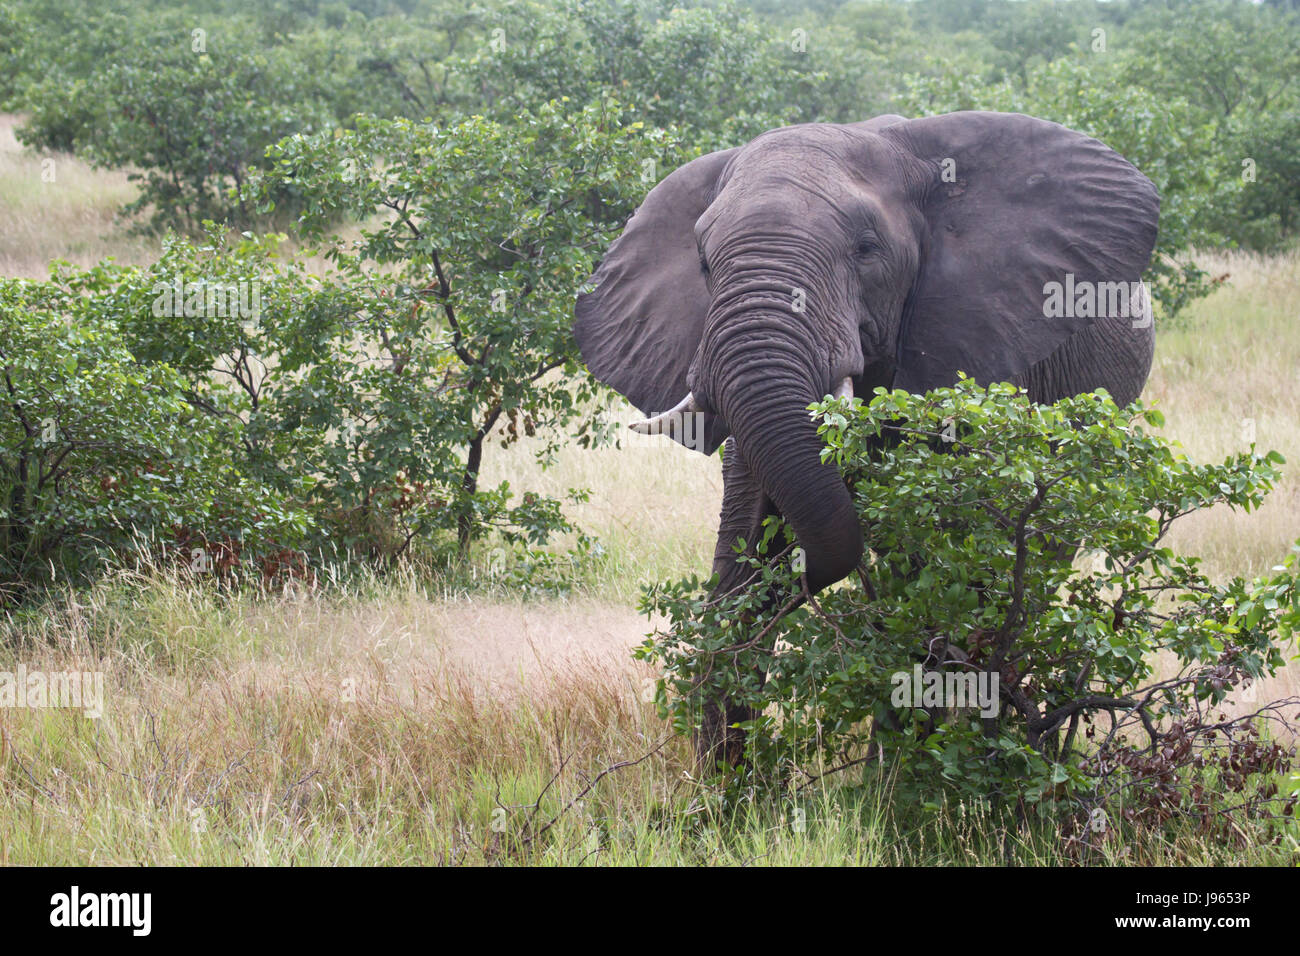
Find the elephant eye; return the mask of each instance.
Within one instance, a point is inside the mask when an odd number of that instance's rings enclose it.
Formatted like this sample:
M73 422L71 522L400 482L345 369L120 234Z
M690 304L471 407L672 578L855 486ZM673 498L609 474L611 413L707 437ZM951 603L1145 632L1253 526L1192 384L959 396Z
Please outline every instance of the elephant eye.
M709 273L709 268L702 251L699 252L699 260L700 270L702 274L707 276Z
M854 254L859 257L867 257L875 255L881 251L881 244L872 236L860 236L855 245Z

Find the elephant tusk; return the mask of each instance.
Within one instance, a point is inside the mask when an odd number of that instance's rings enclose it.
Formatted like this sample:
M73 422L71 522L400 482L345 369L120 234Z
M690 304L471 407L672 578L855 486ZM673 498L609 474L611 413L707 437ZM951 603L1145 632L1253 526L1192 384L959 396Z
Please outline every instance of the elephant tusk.
M852 379L851 377L845 377L834 390L833 397L837 398L853 398L854 394Z
M634 422L629 425L630 429L641 434L656 434L667 433L664 428L665 424L671 425L679 414L686 413L694 413L702 410L697 404L692 393L688 392L685 398L672 409L651 418Z

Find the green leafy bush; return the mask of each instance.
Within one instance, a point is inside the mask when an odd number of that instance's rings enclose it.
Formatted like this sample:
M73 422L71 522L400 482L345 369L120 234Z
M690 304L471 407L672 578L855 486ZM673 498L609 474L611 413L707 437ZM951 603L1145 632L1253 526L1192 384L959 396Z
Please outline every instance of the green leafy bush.
M204 219L224 222L241 229L260 224L239 193L252 171L264 165L266 148L288 135L333 125L362 105L373 109L396 108L383 77L356 67L366 48L363 40L329 44L316 34L264 43L252 28L239 20L199 19L171 12L147 23L114 17L91 32L84 24L73 27L76 36L107 50L90 63L29 64L31 79L21 94L30 115L17 134L31 148L69 150L102 168L126 167L140 188L138 196L122 210L129 215L144 214L147 228L201 234ZM276 197L282 216L291 215L299 198L289 190Z
M275 169L254 200L267 206L285 190L301 190L303 235L318 241L334 267L318 276L282 253L282 235L232 237L209 221L201 241L171 235L152 266L60 270L46 283L5 283L3 360L14 394L3 445L10 500L7 576L30 576L69 537L114 553L138 536L176 547L220 550L210 570L230 572L287 562L299 571L318 553L386 562L415 550L439 560L468 556L472 543L494 533L517 555L495 561L504 581L536 576L538 587L555 590L571 563L541 550L557 532L572 531L560 499L479 484L484 453L533 436L542 465L552 461L567 428L589 443L599 430L585 410L598 386L581 375L571 329L571 296L660 169L674 168L678 147L666 134L626 123L613 103L573 109L557 102L508 126L478 116L450 127L360 118L356 130L287 140L274 150ZM342 213L367 222L357 240L339 239L328 227ZM589 553L593 543L579 535L571 559ZM67 553L60 560L65 569L89 563ZM56 438L43 438L40 423L51 417ZM95 495L77 483L108 481ZM586 492L570 488L566 500L583 501ZM37 371L48 366L59 373L45 382Z
M1163 771L1171 778L1234 736L1209 716L1229 693L1283 665L1281 645L1300 621L1294 555L1265 580L1213 583L1193 557L1178 555L1161 542L1176 518L1220 503L1253 510L1276 480L1280 455L1243 452L1218 465L1195 465L1147 428L1162 422L1155 410L1120 409L1102 392L1037 407L1012 385L978 386L966 380L923 396L879 389L870 401L830 401L814 406L827 451L851 483L871 557L858 576L816 597L801 589L798 552L775 522L747 552L756 574L744 593L705 597L691 580L648 590L642 608L671 619L638 653L666 667L661 701L681 732L695 729L700 699L725 697L762 715L748 723L747 756L759 781L801 784L881 758L892 768L903 796L932 805L955 799L999 799L1023 807L1064 799L1067 806L1137 813L1151 792L1134 787L1141 755L1186 745ZM1258 755L1255 764L1235 759L1244 786L1287 761ZM1176 808L1173 795L1161 804L1162 820L1200 812L1213 790L1203 786L1197 801ZM1288 799L1274 790L1259 800Z
M526 436L546 436L536 453L543 465L552 461L563 431L573 425L582 438L591 426L581 412L595 395L595 384L582 375L571 329L572 292L585 281L599 252L621 227L659 171L671 170L680 156L668 134L624 121L620 107L606 101L578 109L557 101L505 124L477 116L449 126L358 117L355 130L286 140L271 152L276 165L263 182L263 202L278 188L298 188L307 201L299 227L332 261L330 308L297 309L294 349L280 363L299 372L281 400L296 407L295 423L335 429L356 447L338 453L356 465L355 479L343 484L354 503L400 470L405 487L415 489L411 534L453 529L461 554L488 529L537 544L567 526L556 500L528 494L513 504L509 487L480 488L481 459L489 442L505 447ZM346 241L328 234L329 223L340 213L366 223L358 240Z
M230 562L242 548L247 559L264 550L292 546L302 539L308 520L232 460L222 424L191 402L186 377L164 362L139 361L118 324L122 270L103 267L81 272L56 267L49 282L0 279L0 373L5 396L0 412L0 583L6 601L21 598L29 587L60 577L96 571L106 559L144 550L199 571L216 570L216 562Z
M824 110L829 77L817 67L822 60L793 51L790 31L764 24L737 3L685 7L665 0L609 0L598 3L575 0L554 4L509 0L483 10L476 43L447 61L451 68L448 102L464 112L482 111L507 121L517 109L532 110L551 100L566 98L580 103L606 96L616 97L637 121L675 131L694 154L741 144L773 127L817 119Z

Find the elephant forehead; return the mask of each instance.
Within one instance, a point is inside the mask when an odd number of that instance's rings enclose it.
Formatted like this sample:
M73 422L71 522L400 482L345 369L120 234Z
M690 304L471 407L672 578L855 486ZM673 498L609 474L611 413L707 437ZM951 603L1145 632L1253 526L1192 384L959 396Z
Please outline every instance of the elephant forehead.
M774 129L764 132L741 148L736 161L741 162L748 156L791 150L802 151L822 151L832 155L844 156L860 147L864 137L843 124L808 123Z
M698 222L697 234L703 235L719 223L740 223L761 228L784 223L794 225L813 217L822 218L840 213L855 219L879 211L879 207L907 201L914 170L902 170L905 158L896 147L873 134L850 132L841 127L827 127L838 132L834 138L797 136L808 127L777 131L768 146L762 137L743 149L729 165L728 174L713 203Z
M741 238L795 240L846 234L876 219L879 203L865 191L842 181L826 184L809 181L807 177L783 176L763 181L752 181L729 184L713 205L697 222L696 237L705 246Z
M743 177L770 171L779 171L794 177L815 177L820 174L837 179L891 177L906 157L892 140L856 126L835 124L805 124L770 131L761 135L739 150L729 169L730 176Z
M733 186L729 185L704 220L707 228L719 225L764 229L796 224L837 204L844 204L846 198L834 196L831 191L814 184L783 179L775 179L771 181L738 183Z

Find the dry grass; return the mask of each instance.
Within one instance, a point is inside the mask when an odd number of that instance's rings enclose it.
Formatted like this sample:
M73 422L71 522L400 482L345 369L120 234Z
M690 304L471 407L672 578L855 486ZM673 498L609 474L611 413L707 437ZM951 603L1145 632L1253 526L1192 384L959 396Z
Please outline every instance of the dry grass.
M565 643L575 621L602 616L587 604L526 609L430 603L413 582L391 583L382 602L341 591L288 595L276 602L220 598L184 580L120 575L47 608L45 618L5 629L28 669L101 671L110 690L103 718L91 720L72 710L0 710L0 864L138 864L281 865L527 863L956 865L998 863L1006 837L1019 864L1061 862L1053 842L1031 829L1010 837L987 812L967 808L908 822L889 813L890 779L882 771L863 797L823 789L799 800L807 829L792 827L788 808L746 809L724 820L688 776L690 758L683 739L664 740L665 729L615 655L586 656ZM1279 850L1262 847L1228 853L1188 840L1107 849L1109 862L1276 861ZM637 760L635 767L600 777L613 763ZM635 639L594 626L613 643Z
M462 604L441 605L393 590L383 605L312 592L271 603L219 600L186 582L121 578L67 600L44 624L30 628L21 656L29 669L101 671L109 691L104 717L94 721L68 710L0 711L5 757L0 766L0 863L382 863L483 861L492 858L501 839L490 825L499 798L511 826L522 827L553 766L568 760L570 770L537 816L545 822L563 798L606 761L641 753L650 734L662 731L612 646L625 647L633 635L614 635L609 654L596 654L568 645L569 617L592 614L588 607L530 612L503 607L484 635L481 610ZM683 755L675 746L608 797L643 802L639 787L665 792ZM583 855L589 823L581 813L563 838L548 842L548 853ZM113 602L132 594L129 616Z
M157 257L158 242L127 235L126 224L118 221L117 210L135 197L137 191L123 170L95 170L73 156L56 153L41 155L22 149L13 134L21 119L11 114L0 114L0 275L43 279L47 275L50 261L62 258L84 268L111 256L126 264L144 264Z
M636 768L608 776L523 855L505 854L492 812L503 812L508 834L526 832L533 802L545 791L533 825L552 817L609 763L643 754L666 732L642 694L647 673L627 655L648 627L632 607L641 583L708 569L721 494L719 463L663 441L622 450L565 448L555 468L540 471L527 444L487 451L484 480L552 494L585 486L592 498L570 514L606 548L573 598L538 601L429 593L417 579L390 580L374 587L231 599L165 577L113 579L0 629L0 669L20 660L30 669L103 671L108 695L105 716L92 721L71 710L0 710L0 863L153 863L662 862L972 863L998 860L998 836L966 814L900 831L886 814L887 782L876 788L876 804L846 805L831 793L809 798L810 832L795 836L779 814L751 814L726 840L697 800L684 741L675 740ZM1254 419L1258 443L1300 464L1300 320L1300 257L1206 256L1214 272L1232 277L1194 310L1189 331L1162 333L1148 391L1193 459L1213 459L1246 446L1242 419ZM0 117L0 273L39 277L56 256L87 266L108 254L129 262L148 262L157 246L125 237L113 213L134 192L122 173L92 171L71 157L55 157L55 182L41 183L41 158L21 153L12 138L13 117ZM1300 489L1292 464L1285 481L1258 516L1219 511L1189 521L1176 533L1175 546L1204 555L1214 575L1255 574L1278 562L1300 531ZM1272 859L1263 848L1225 857L1194 843L1152 849L1147 863ZM1263 689L1261 699L1294 695L1300 684L1295 664ZM1053 861L1053 851L1028 839L1015 849L1019 862Z
M621 448L583 449L573 446L563 449L555 466L542 471L532 454L540 441L522 442L505 450L490 448L485 452L483 478L491 485L503 480L519 491L532 491L560 497L571 487L591 489L590 501L566 508L566 512L582 529L597 536L606 550L599 573L599 594L618 604L631 607L642 583L695 573L709 575L722 495L721 463L717 457L706 457L658 435ZM624 423L640 417L627 405L606 414Z
M1287 458L1283 479L1257 515L1235 514L1225 508L1190 517L1176 530L1175 546L1206 558L1206 567L1219 576L1259 574L1278 561L1300 534L1300 420L1296 415L1300 397L1300 252L1273 259L1245 253L1203 255L1204 266L1213 274L1230 276L1219 290L1193 307L1188 329L1159 333L1156 363L1143 399L1157 403L1167 417L1166 433L1179 440L1193 460L1216 461L1249 448L1252 433L1260 450L1276 449Z
M1246 514L1223 506L1182 519L1171 532L1170 545L1181 552L1202 556L1206 570L1217 580L1239 575L1249 579L1280 563L1300 534L1300 393L1300 251L1279 257L1262 257L1247 252L1202 254L1200 262L1212 275L1229 277L1215 293L1192 306L1186 328L1158 331L1156 360L1143 400L1158 405L1166 416L1165 433L1177 439L1194 461L1221 461L1228 455L1249 449L1252 437L1260 450L1277 450L1287 458L1282 479L1257 513ZM1300 662L1292 660L1277 676L1262 682L1256 693L1262 702L1300 695ZM1239 704L1228 711L1241 712Z

